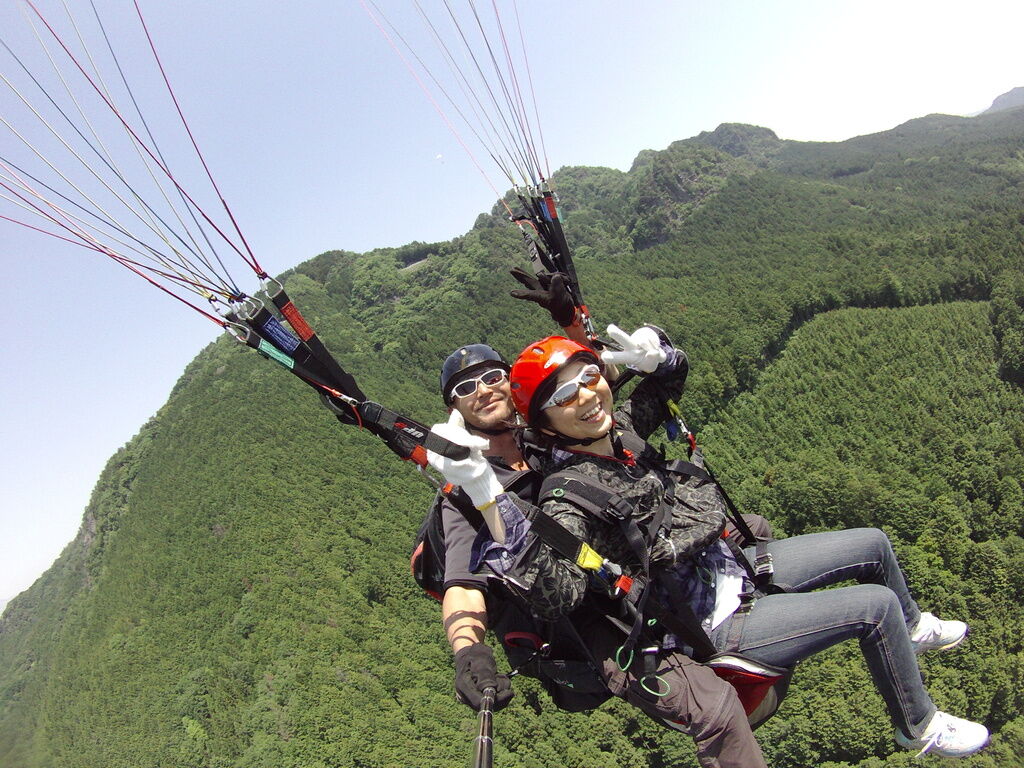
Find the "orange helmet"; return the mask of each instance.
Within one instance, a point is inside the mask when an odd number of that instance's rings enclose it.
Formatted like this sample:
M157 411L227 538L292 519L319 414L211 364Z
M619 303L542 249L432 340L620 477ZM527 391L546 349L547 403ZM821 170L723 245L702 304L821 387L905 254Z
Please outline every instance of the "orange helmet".
M595 363L599 363L597 356L592 350L578 343L559 336L551 336L527 346L514 361L510 374L510 385L512 400L517 410L530 424L534 424L542 403L549 397L554 388L557 373L560 368L571 361L587 357Z

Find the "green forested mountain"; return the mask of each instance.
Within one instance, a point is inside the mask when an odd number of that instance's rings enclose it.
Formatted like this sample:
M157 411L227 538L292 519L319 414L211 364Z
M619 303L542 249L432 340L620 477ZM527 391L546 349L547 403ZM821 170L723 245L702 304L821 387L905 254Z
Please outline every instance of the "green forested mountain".
M864 523L888 529L924 606L969 620L974 631L964 650L925 660L923 670L939 706L987 722L996 734L991 749L963 765L1023 765L1024 570L1024 108L970 118L930 115L886 132L834 144L781 141L768 129L732 124L639 156L630 171L566 167L555 175L588 304L603 322L659 324L690 353L693 371L684 404L690 425L700 427L710 460L745 509L766 514L785 535ZM370 435L340 426L294 378L224 337L191 362L163 409L107 464L76 538L39 582L8 605L0 622L0 765L18 768L189 766L214 768L443 767L465 764L473 728L471 712L452 701L450 658L435 603L420 595L408 574L408 548L432 491ZM289 293L368 394L428 423L443 416L435 385L440 361L457 344L483 340L510 354L551 329L544 314L509 298L508 266L525 261L516 232L494 211L460 239L364 253L326 252L284 275ZM911 754L895 751L889 724L853 643L801 666L783 711L758 733L773 766L909 766ZM693 764L689 740L658 728L613 702L590 714L564 715L529 680L518 680L516 701L496 718L497 765L648 768Z

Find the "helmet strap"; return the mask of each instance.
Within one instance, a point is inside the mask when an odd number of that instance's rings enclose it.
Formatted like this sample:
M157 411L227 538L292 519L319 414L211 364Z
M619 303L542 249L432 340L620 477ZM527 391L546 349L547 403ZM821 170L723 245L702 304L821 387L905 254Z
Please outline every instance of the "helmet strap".
M568 449L579 446L586 447L607 437L613 430L615 425L614 420L612 425L607 432L599 436L586 439L570 438L562 434L548 429L540 430L540 434L548 441L560 447Z

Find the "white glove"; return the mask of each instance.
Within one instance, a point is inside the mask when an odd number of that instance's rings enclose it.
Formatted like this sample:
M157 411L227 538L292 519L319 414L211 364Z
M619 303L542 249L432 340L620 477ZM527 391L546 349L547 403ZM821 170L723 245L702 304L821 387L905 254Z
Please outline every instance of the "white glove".
M643 373L652 373L667 358L667 354L663 348L657 332L649 327L641 327L630 336L615 325L608 325L607 330L608 335L622 347L621 351L604 350L601 354L601 360L607 364L624 364Z
M435 424L430 431L452 442L470 449L470 454L466 459L454 460L428 450L427 459L429 464L443 475L446 481L462 488L482 514L494 540L502 544L505 537L504 523L499 514L497 505L492 503L504 489L482 452L489 447L489 441L466 431L463 417L457 409L453 409L447 422Z

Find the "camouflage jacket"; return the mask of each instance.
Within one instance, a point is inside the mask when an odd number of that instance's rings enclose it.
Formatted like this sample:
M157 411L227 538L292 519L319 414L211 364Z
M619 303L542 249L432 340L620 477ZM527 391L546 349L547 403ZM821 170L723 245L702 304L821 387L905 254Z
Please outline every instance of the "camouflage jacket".
M622 448L622 433L629 431L645 439L669 416L665 403L680 396L689 367L684 353L673 349L663 366L642 381L615 415L615 458L557 449L552 456L558 473L570 468L624 498L633 509L633 519L645 536L670 487L672 522L666 536L657 538L650 550L652 568L657 572L689 561L716 542L725 524L725 504L716 485L692 477L683 482L673 482L660 461L639 460ZM486 562L519 589L537 615L548 620L570 613L582 604L591 582L583 569L559 556L528 532L528 524L506 526L514 533L502 548L492 544L477 548L474 560ZM630 546L617 523L595 517L569 501L550 500L541 509L606 558L621 565L628 574L642 571L639 557ZM690 458L696 465L701 463L699 453Z

